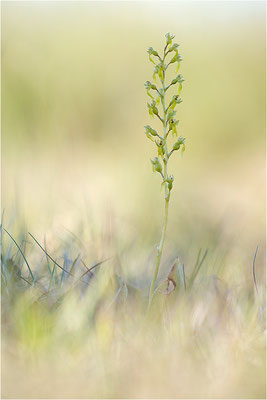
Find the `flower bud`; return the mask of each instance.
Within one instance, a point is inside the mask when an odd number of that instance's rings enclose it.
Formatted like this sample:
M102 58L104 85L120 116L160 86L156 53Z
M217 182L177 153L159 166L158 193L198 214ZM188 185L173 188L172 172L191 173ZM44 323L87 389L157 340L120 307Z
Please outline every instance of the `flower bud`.
M169 190L171 190L173 186L173 183L174 179L173 175L172 175L168 177L167 180Z
M170 33L168 33L164 36L166 37L166 41L167 45L171 44L173 39L174 39L175 36Z
M173 131L172 132L173 136L177 136L177 131L176 126L178 125L179 121L174 120L176 119L171 119L169 122L169 129Z
M163 75L163 71L167 70L166 69L166 65L162 63L160 64L155 66L154 71L154 80L155 78L155 74L158 74L159 77L161 81L162 81L164 77Z
M184 145L185 139L186 138L180 137L179 137L177 141L173 146L173 147L174 152L175 150L179 150L181 145L183 145L183 150L185 147L185 143Z
M158 173L162 172L162 167L160 163L159 162L154 165L155 171L160 172Z
M164 150L162 146L158 146L158 156L162 156L163 158L164 154Z
M153 101L151 106L153 114L158 115L158 110L155 104L155 101L154 103Z
M157 90L156 86L149 81L146 81L146 83L144 85L147 90L153 89L151 90Z
M159 54L156 52L158 51L156 51L151 47L149 47L147 51L147 52L149 55L153 55L159 57Z
M157 141L155 142L158 147L158 156L162 156L163 157L165 153L165 150L164 149L162 140L158 141L160 142Z
M149 112L150 116L152 116L153 118L154 113L153 115L153 111L151 106L148 102L147 105Z
M148 125L146 126L145 127L146 132L144 133L148 133L152 135L153 136L157 136L157 132Z
M176 104L180 104L182 101L182 100L179 95L174 95L170 103L168 108L169 108L170 111L174 110L174 109L176 105Z
M178 51L174 57L173 57L169 63L170 64L177 62L181 62L182 61L182 57L178 54Z
M182 76L182 75L179 74L176 78L172 80L170 86L175 84L179 82L180 83L184 82L184 80Z
M175 102L176 104L180 104L182 101L181 97L179 95L175 95L174 98L175 98Z
M149 114L153 117L154 113L156 115L158 115L158 110L156 106L156 102L154 100L151 104L147 103L147 106L149 110Z
M154 171L161 173L162 171L162 167L160 162L158 158L159 157L156 157L152 160L151 160L153 171L156 172Z
M178 140L173 146L173 150L179 150L180 146L180 144Z
M177 51L177 50L179 46L179 44L175 43L169 48L168 52Z
M172 109L173 107L174 109L175 105L181 104L179 103L183 103L181 102L183 101L179 95L177 95L174 101Z
M178 140L179 144L184 144L185 140L185 138L181 137L179 137Z
M178 78L176 78L172 80L170 85L173 85L177 83L178 82Z

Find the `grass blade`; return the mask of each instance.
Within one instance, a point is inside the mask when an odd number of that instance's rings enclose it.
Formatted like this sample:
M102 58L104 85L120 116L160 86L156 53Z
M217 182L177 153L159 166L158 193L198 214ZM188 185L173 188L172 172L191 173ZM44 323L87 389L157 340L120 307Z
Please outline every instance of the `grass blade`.
M50 292L51 286L52 284L55 271L55 263L54 265L50 279L48 288L48 292Z
M258 292L257 282L256 279L255 264L257 254L258 250L258 246L257 245L256 250L254 255L253 264L253 278L256 290L257 294Z
M72 276L74 275L70 273L70 272L66 270L53 259L46 251L30 232L28 232L28 233L38 245L44 252L51 261L60 268L60 269L68 274L72 275Z
M46 239L44 236L44 245L45 253L47 261L47 264L50 274L52 274L51 267L50 266L49 259L47 255L46 248Z
M101 265L103 263L111 259L113 257L110 257L97 263L92 266L93 267L88 268L82 260L81 261L83 265L87 268L87 271L86 271L81 275L79 279L83 278L87 273L90 273L92 277L93 275L92 270L97 267Z
M196 264L192 274L190 278L190 282L189 286L191 287L195 280L204 261L208 253L208 249L207 248L200 262ZM201 250L200 249L197 261L199 260L200 256L200 254Z
M5 228L3 228L4 230L12 240L18 249L22 256L27 266L31 276L32 280L33 281L34 281L34 277L28 262L25 256L20 247L17 243L16 241L11 235Z
M34 275L34 280L32 286L34 286L34 284L35 284L37 280L37 276L43 260L44 256L44 253L39 264Z
M80 254L78 254L78 255L75 259L72 264L69 272L72 272L80 256Z

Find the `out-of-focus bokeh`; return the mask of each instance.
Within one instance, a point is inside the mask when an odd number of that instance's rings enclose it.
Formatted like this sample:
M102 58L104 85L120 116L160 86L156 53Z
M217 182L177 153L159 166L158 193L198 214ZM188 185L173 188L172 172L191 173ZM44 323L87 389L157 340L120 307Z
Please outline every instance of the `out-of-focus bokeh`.
M152 171L150 159L156 155L154 145L144 136L144 125L157 123L149 117L146 107L147 97L143 84L147 80L152 80L153 67L146 52L149 46L162 50L166 31L175 34L183 60L179 71L185 78L182 93L183 103L178 106L179 135L186 137L187 146L183 158L175 157L170 161L170 171L175 178L170 205L170 216L160 278L165 275L175 257L179 256L188 275L192 272L199 250L208 250L207 274L221 276L232 288L239 285L253 291L252 262L257 245L257 277L260 287L265 281L265 16L265 2L2 2L2 206L5 228L17 237L29 231L43 243L44 235L50 252L59 256L66 247L74 260L76 250L82 254L89 265L102 258L115 256L120 258L124 275L141 288L148 288L155 260L155 248L160 236L163 213L163 194L160 190L160 179ZM218 396L261 396L264 389L254 390L254 380L243 393L236 378L233 391L215 390ZM183 396L206 396L205 390L198 381L199 392L194 393L180 387ZM14 395L23 397L21 393L15 393L9 376L4 382L7 397ZM29 260L37 265L37 257L32 240L26 249ZM104 395L136 395L124 387L120 391L104 391ZM241 363L241 378L248 375L247 365ZM155 392L144 389L143 398ZM165 397L163 388L158 387L158 393ZM143 387L137 373L136 383ZM5 234L4 245L10 244ZM166 392L172 397L175 389ZM97 397L97 388L91 391Z
M143 86L144 81L152 78L152 65L148 60L146 51L149 44L161 49L166 31L175 33L183 60L180 71L186 79L182 95L184 102L179 106L180 134L186 137L187 149L184 159L172 161L171 169L175 177L171 214L172 218L171 229L179 224L176 235L184 236L183 223L184 215L191 215L188 233L191 237L201 217L211 217L214 223L227 222L239 236L253 236L252 250L261 238L264 230L265 94L265 21L263 2L215 3L106 3L102 2L22 3L2 3L2 99L3 205L7 214L18 213L17 200L21 205L20 211L33 229L47 230L60 215L65 223L79 213L93 201L106 203L119 214L131 219L131 226L138 231L138 236L145 236L146 231L161 221L161 197L158 190L159 179L151 174L150 157L154 156L153 144L145 139L143 126L150 122L146 107L147 98Z

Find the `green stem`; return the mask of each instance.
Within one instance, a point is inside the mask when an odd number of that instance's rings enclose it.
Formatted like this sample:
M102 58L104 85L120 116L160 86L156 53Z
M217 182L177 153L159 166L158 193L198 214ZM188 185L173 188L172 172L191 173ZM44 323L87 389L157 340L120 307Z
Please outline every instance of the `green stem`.
M155 289L155 286L158 273L162 254L166 231L168 219L169 199L169 195L165 200L165 207L164 222L160 242L157 248L157 258L156 265L152 282L150 289L149 298L149 308L151 303Z

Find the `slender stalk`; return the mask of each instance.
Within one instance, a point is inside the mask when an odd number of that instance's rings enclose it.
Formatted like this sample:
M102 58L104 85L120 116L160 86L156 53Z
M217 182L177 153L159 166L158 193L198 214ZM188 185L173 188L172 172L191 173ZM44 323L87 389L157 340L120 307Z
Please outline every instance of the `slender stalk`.
M153 278L150 289L149 298L149 306L150 306L153 296L155 290L155 286L158 273L162 254L165 237L166 233L168 218L169 201L169 197L165 199L165 207L164 220L161 237L160 242L157 248L157 258L156 265Z

